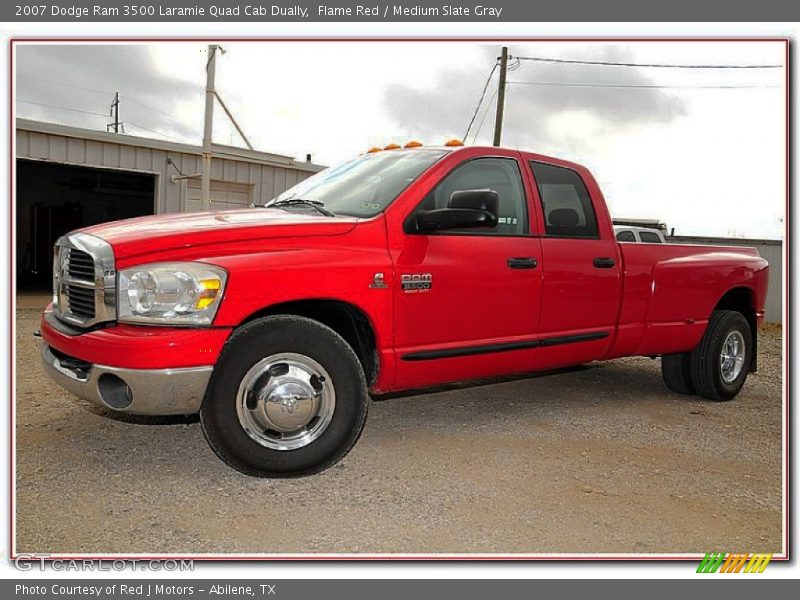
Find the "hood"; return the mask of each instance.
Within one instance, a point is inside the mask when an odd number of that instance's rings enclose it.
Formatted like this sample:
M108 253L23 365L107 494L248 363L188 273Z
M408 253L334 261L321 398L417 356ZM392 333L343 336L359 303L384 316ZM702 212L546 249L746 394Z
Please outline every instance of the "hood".
M350 217L328 217L321 215L291 213L278 209L255 208L212 212L163 214L111 222L85 228L82 232L100 237L113 245L116 258L125 258L157 251L214 244L227 244L243 241L275 238L341 235L353 229L358 221Z

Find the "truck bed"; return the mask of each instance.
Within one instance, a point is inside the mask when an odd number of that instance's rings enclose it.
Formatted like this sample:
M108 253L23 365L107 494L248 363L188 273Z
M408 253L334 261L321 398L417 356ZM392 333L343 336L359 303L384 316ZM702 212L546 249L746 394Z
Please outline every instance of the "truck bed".
M623 272L618 336L609 356L668 354L687 351L695 347L702 336L710 314L726 294L737 289L752 296L753 306L763 306L768 272L768 262L759 256L755 248L741 247L670 244L619 243ZM756 314L757 321L764 317Z

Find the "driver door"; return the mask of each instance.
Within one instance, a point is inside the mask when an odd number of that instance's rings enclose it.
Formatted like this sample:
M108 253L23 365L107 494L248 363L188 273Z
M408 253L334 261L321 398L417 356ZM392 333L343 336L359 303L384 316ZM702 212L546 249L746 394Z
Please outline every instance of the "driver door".
M538 237L530 235L529 192L518 158L514 155L473 158L458 164L425 196L406 221L406 231L399 250L393 256L398 284L393 291L395 310L395 344L398 378L407 388L518 372L534 368L534 339L538 328L541 281L541 245ZM499 222L497 227L417 233L410 226L417 211L445 207L454 191L492 188L499 196Z

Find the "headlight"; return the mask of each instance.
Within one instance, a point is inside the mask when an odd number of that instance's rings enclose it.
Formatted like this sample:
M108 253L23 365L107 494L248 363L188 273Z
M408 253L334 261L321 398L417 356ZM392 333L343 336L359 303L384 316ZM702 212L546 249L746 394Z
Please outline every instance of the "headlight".
M226 271L221 268L197 262L172 262L151 264L119 271L118 310L118 320L123 322L162 324L210 325L221 301L226 279Z

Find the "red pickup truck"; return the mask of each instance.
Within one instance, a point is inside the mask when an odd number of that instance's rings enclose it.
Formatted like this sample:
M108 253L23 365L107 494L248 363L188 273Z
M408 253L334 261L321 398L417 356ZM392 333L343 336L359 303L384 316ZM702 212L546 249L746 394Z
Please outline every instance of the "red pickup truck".
M618 242L600 189L589 171L578 164L512 149L449 146L405 148L371 152L305 180L265 205L242 210L153 216L98 225L66 235L55 246L54 297L41 322L43 364L51 377L68 391L113 411L157 415L198 413L210 447L232 467L254 476L291 476L319 472L345 456L364 428L370 394L570 366L634 355L661 357L664 382L672 391L717 400L733 399L756 366L757 329L763 318L769 266L755 249Z

